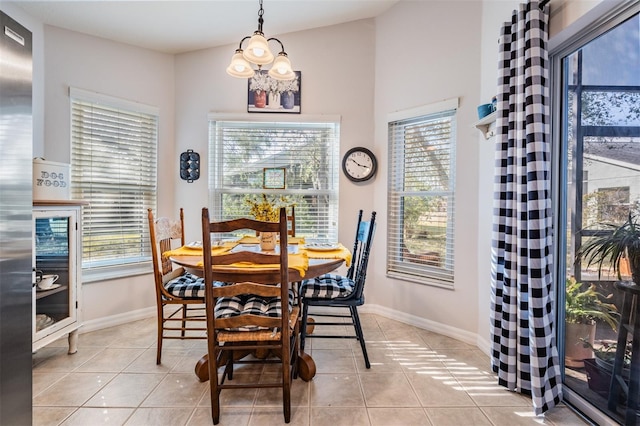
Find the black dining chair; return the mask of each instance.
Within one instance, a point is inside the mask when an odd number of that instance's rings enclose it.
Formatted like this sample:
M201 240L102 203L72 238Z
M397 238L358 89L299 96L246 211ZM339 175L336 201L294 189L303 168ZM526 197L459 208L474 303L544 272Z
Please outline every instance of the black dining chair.
M353 248L352 262L345 276L334 274L327 274L311 279L302 281L300 292L302 303L302 321L300 343L301 351L304 350L306 338L353 338L359 341L364 357L366 368L370 368L365 342L357 307L364 304L365 298L363 293L369 256L375 229L376 211L372 212L370 221L362 221L363 210L359 210L355 240ZM315 327L324 325L340 326L347 325L353 325L356 335L323 335L315 333ZM351 318L351 323L331 321L317 321L314 317L345 318ZM338 309L332 309L309 313L309 307L341 308L348 309L349 315ZM310 334L307 328L309 321L309 315L313 315L314 332Z

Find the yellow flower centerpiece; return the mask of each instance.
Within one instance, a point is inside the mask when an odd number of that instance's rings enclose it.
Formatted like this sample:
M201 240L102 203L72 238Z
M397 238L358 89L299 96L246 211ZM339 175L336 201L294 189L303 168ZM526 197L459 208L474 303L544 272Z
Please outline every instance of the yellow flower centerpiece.
M262 194L261 197L247 197L245 201L249 204L250 208L249 213L257 220L271 222L278 222L280 209L283 207L288 207L291 205L286 197L282 196L273 200L269 200L265 194ZM276 233L260 233L260 244L263 251L275 250L276 237Z
M289 201L284 195L276 199L270 201L265 194L263 194L259 197L247 197L245 201L249 204L250 208L249 213L251 215L257 220L271 222L279 222L279 216L280 208L285 207L290 207L291 205Z

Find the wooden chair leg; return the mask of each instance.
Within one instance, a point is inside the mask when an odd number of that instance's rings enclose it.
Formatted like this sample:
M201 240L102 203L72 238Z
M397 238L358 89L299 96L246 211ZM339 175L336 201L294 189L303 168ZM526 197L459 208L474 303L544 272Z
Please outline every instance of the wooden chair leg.
M219 400L217 397L216 400L212 402L212 420L214 425L215 425L219 424L220 418L220 411Z
M283 398L283 408L285 423L289 423L291 416L291 400L290 396L291 380L290 350L285 348L285 350L283 350L281 364L282 362Z
M164 306L161 303L158 308L157 319L157 351L156 364L159 365L161 364L162 345L163 341L164 314L163 309Z
M213 424L218 424L220 420L220 393L218 387L218 379L217 368L218 366L216 362L208 362L208 371L210 386L210 395L212 414L212 418ZM214 351L213 355L216 360L219 354Z

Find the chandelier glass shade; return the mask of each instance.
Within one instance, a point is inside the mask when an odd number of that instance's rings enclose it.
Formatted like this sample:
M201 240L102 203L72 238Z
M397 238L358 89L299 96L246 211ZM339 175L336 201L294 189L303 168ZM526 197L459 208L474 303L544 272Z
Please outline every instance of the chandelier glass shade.
M282 42L276 38L271 38L267 39L262 31L263 19L262 17L264 12L262 5L262 0L260 0L260 8L258 14L258 29L254 32L252 36L246 36L240 42L239 46L236 50L226 71L231 76L239 78L252 78L255 72L254 67L255 65L259 71L265 65L272 64L268 74L272 78L278 80L290 80L296 77L284 48ZM281 49L276 58L269 47L269 41L275 41L280 45ZM242 49L242 44L249 39L246 49Z

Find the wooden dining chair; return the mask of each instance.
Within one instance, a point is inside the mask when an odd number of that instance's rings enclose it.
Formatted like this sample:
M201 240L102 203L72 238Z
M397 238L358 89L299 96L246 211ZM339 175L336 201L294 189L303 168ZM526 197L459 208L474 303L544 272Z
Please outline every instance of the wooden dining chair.
M270 254L246 251L204 256L204 268L210 391L213 423L218 424L220 417L220 393L223 389L266 388L282 388L283 408L285 422L289 423L291 416L291 379L296 376L299 346L297 337L299 332L298 324L299 306L293 306L293 294L289 287L286 210L281 207L279 222L264 222L243 218L220 222L210 222L209 210L205 207L202 212L202 229L203 253L211 253L211 240L219 238L211 234L223 234L246 228L259 232L277 232L281 237L279 243L279 253ZM281 372L277 378L257 375L254 382L249 383L245 380L233 380L234 365L247 363L279 363ZM243 282L228 282L229 276L221 272L221 266L234 264L239 262L255 265L279 265L266 271L257 269L239 277ZM249 353L266 354L272 352L278 357L258 357L242 358ZM218 367L222 370L219 376Z
M295 206L290 206L289 212L287 214L287 225L288 223L287 234L288 236L295 237L296 235L296 231L295 210Z
M168 339L207 339L205 334L206 328L204 306L204 279L193 274L187 272L181 267L175 268L169 258L163 254L176 246L181 246L185 245L184 230L184 213L181 207L179 221L163 217L154 220L152 209L148 209L148 215L149 231L153 263L157 310L157 354L156 363L161 364L163 340Z
M370 221L362 221L363 211L360 209L356 227L356 233L352 256L352 262L345 276L334 274L325 274L315 278L302 281L300 289L300 294L302 301L302 320L300 342L300 351L304 351L305 341L309 338L353 338L359 341L364 358L366 369L370 367L365 341L357 308L365 303L365 298L363 294L370 251L375 230L376 211L372 212ZM338 326L350 325L354 327L355 335L350 334L344 335L323 335L316 332L318 326L327 326L325 325ZM325 321L314 320L317 317L340 318L350 318L351 322ZM331 308L318 312L310 313L309 307L316 307ZM309 322L309 315L313 315L314 319L313 323ZM348 309L350 314L344 314L344 309ZM308 328L308 324L313 324ZM313 329L313 333L308 332Z

